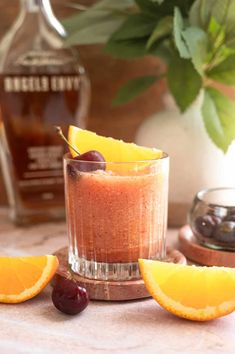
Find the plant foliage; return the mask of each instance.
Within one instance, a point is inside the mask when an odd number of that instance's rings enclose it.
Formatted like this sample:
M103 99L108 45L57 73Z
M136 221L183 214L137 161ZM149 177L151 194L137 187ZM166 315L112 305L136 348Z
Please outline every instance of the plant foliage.
M166 72L161 77L165 75L170 90L179 108L183 112L194 102L200 91L204 91L204 99L201 110L205 126L208 134L214 143L225 153L235 137L235 104L231 99L215 89L215 82L235 87L235 0L230 0L101 0L94 5L72 17L67 19L64 23L69 33L68 44L81 44L100 43L105 44L105 51L115 57L128 60L149 55L161 56L167 64ZM129 82L119 91L114 99L114 104L125 104L146 90L160 78L155 72L154 75L135 78Z

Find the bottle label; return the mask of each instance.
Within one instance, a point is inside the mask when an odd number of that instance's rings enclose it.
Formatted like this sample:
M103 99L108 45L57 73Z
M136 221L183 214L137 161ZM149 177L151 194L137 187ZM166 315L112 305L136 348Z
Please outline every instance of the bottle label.
M77 76L71 75L55 75L47 76L43 75L37 76L23 76L25 75L15 76L10 75L8 76L3 76L3 88L4 92L50 92L48 91L54 92L58 92L75 90L79 90L80 86L80 78L76 75Z
M27 186L36 185L41 183L41 178L46 179L48 184L55 183L63 183L63 179L62 162L62 158L64 151L63 146L52 145L50 146L31 146L27 147L27 154L28 160L27 169L23 173L23 179L19 181L21 186ZM34 180L32 184L32 179ZM50 182L47 180L50 179Z

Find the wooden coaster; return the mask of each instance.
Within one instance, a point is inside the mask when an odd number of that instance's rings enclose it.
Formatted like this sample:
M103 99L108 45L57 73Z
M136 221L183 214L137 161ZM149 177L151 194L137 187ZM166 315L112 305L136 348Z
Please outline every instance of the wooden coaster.
M117 282L118 281L102 281L85 278L78 275L71 271L68 262L68 249L69 248L65 247L53 253L58 257L59 261L59 266L56 275L55 280L52 282L55 283L57 277L68 278L73 279L81 286L85 287L88 291L90 299L97 300L114 301L118 301L140 299L150 297L148 292L145 287L144 283L142 279L138 280ZM186 258L179 251L175 250L167 250L167 256L166 261L176 263L182 264L186 264Z
M194 236L192 231L189 225L184 225L179 231L179 241L180 251L184 253L185 256L190 260L199 264L209 266L216 266L235 267L235 252L230 251L216 250L207 247L202 245L198 242Z

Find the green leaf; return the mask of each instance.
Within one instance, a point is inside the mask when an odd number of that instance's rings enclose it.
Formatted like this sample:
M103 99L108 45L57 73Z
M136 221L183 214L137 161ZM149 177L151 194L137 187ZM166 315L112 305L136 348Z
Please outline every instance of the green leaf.
M201 29L197 27L187 27L186 30L182 32L182 35L186 43L195 68L202 76L203 74L203 65L205 62L207 57L208 41L208 37L206 33Z
M102 23L107 21L111 22L112 19L114 23L114 30L116 30L116 21L120 24L127 18L128 14L127 10L134 5L134 0L120 0L116 1L110 0L103 0L99 1L92 6L87 8L87 10L82 11L77 14L67 18L63 20L63 25L65 26L66 30L69 34L73 34L73 32L77 32L86 28L90 29L90 26L94 26L98 23ZM111 32L109 35L113 34Z
M135 15L130 15L127 19L115 33L114 32L113 38L116 40L121 40L128 39L146 37L144 36L150 35L154 28L157 20L144 14L133 14Z
M196 0L192 6L190 10L189 19L191 25L201 27L206 30L209 25L211 17L214 17L218 23L223 25L226 33L232 30L230 29L235 29L234 25L235 11L235 0Z
M95 22L88 27L85 27L79 30L74 32L67 38L66 43L68 45L81 44L79 45L86 44L102 44L107 42L109 38L111 33L115 32L120 26L123 22L123 18L119 17L110 19L110 16L109 16L105 18L100 22Z
M192 26L203 27L201 28L207 29L209 24L210 19L212 14L212 10L218 0L196 0L193 4L190 10L189 15L189 21Z
M163 59L164 62L168 65L171 59L172 53L171 48L167 45L166 41L160 43L158 42L153 44L153 45L148 51L149 54L157 56Z
M146 44L148 40L148 36L140 38L133 38L122 40L116 38L117 36L115 32L109 40L104 50L109 54L115 57L123 59L131 59L140 57L144 56L148 54L153 55L159 55L165 59L168 60L171 53L167 47L167 45L164 46L163 43L153 43L152 48L147 48Z
M233 36L233 37L228 39L227 41L226 39L226 45L230 48L231 48L235 49L235 32Z
M100 8L106 8L120 10L124 10L134 6L135 2L135 0L120 0L116 1L112 0L102 0L98 2L96 2L93 6L93 7Z
M69 35L74 32L86 28L95 23L97 23L102 22L104 18L108 17L110 15L110 11L104 10L97 10L89 9L85 11L84 11L72 16L67 18L62 21L63 25L68 33Z
M83 11L87 9L88 8L84 5L73 1L70 1L66 3L65 6L67 8L75 9L81 11Z
M223 29L223 27L219 24L215 18L216 17L211 16L210 21L208 27L208 32L212 35L210 36L214 39L216 39L217 36L219 32L221 32Z
M142 38L123 40L115 40L115 39L111 37L104 48L105 52L117 58L124 59L131 59L135 58L142 57L147 54L146 46L147 38Z
M233 56L230 56L221 63L214 68L212 70L208 72L208 76L213 79L220 82L228 85L235 86L235 55L231 55Z
M199 93L202 86L202 81L201 77L195 69L193 65L190 60L183 59L177 56L173 56L168 69L167 78L169 88L174 97L177 104L183 113L194 101Z
M214 16L219 23L224 25L225 29L225 32L229 32L234 28L235 8L235 4L234 0L217 0L214 7L212 9L212 16Z
M119 90L117 94L113 100L113 105L118 105L126 103L132 100L145 91L151 86L155 83L158 78L155 76L145 76L143 77L139 77L129 81Z
M190 25L200 27L200 28L203 27L202 21L201 18L201 13L200 8L201 4L201 0L196 0L191 7L189 13L189 23Z
M172 17L174 10L176 6L180 8L183 14L183 15L187 16L190 8L194 0L142 0L134 0L142 11L149 14L150 15L162 18L164 16L171 15Z
M137 4L141 11L151 16L159 18L158 9L158 3L150 0L135 0L136 5Z
M180 11L179 8L175 8L174 15L173 30L175 43L181 57L186 59L189 58L190 58L190 54L185 42L182 36L182 33L184 29L184 24L182 16Z
M210 65L210 68L215 67L218 65L231 55L235 54L235 50L232 48L232 44L229 48L227 36L225 32L225 26L222 25L218 23L216 19L212 16L210 20L209 27L208 26L209 40L208 62L213 65Z
M225 29L222 25L218 23L216 19L212 16L209 23L208 30L211 40L211 47L215 50L221 46L224 42L225 38Z
M230 145L235 138L235 102L230 99L218 91L211 88L205 90L204 100L202 107L202 113L204 121L205 126L208 134L217 147L221 149L225 153L226 153Z
M173 20L171 16L167 16L158 22L147 43L147 49L148 49L156 42L163 37L171 33L173 25Z
M173 15L174 9L176 7L178 7L183 15L184 17L188 16L188 13L191 6L194 0L164 0L166 1L162 2L161 6L159 6L159 11L162 16L165 15Z

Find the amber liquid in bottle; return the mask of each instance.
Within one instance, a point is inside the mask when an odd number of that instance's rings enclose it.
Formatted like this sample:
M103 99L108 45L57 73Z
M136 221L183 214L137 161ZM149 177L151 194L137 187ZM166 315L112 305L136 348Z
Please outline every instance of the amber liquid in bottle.
M5 43L3 39L2 50L4 59L1 64L0 88L1 148L2 171L4 176L10 207L11 217L17 224L23 224L58 219L64 217L64 186L62 158L66 148L60 137L56 134L55 125L60 125L65 133L69 123L84 127L89 99L89 83L83 67L79 63L77 57L71 49L63 47L63 29L57 21L55 29L48 20L52 15L48 0L22 0L21 22L14 25L10 35L11 45ZM31 39L25 36L25 32L31 23L38 23L38 28L32 30ZM9 34L7 40L9 44Z

